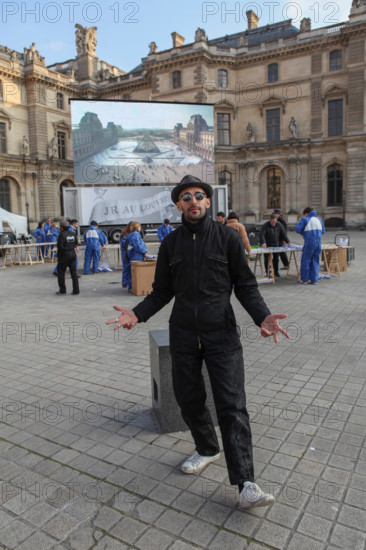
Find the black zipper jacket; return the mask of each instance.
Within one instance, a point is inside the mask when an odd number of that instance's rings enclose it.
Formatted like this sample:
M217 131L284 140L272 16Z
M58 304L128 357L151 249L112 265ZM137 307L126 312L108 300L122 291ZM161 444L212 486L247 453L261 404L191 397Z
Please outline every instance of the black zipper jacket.
M260 233L260 244L266 244L270 247L278 247L283 245L283 242L289 243L289 239L283 226L280 222L276 222L275 226L272 226L268 220L262 227Z
M57 248L58 258L67 257L73 253L75 249L78 245L77 237L75 232L69 229L60 231L58 237L57 244Z
M152 292L133 309L140 322L145 322L170 301L175 296L175 302L170 319L174 327L199 333L216 330L231 330L237 326L230 300L233 287L237 298L258 326L270 312L259 292L256 279L248 266L243 245L238 233L227 226L215 223L207 215L198 226L196 233L191 231L192 226L182 217L182 225L165 237L160 246Z

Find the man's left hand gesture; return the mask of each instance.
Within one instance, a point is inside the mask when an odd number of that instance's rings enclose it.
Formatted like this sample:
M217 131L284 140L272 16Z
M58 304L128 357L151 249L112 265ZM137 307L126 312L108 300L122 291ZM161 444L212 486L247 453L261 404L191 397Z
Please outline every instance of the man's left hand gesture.
M278 343L278 332L282 333L286 338L290 338L288 332L279 325L278 319L282 319L287 318L287 314L272 314L267 316L261 324L261 334L264 338L273 335L275 343Z

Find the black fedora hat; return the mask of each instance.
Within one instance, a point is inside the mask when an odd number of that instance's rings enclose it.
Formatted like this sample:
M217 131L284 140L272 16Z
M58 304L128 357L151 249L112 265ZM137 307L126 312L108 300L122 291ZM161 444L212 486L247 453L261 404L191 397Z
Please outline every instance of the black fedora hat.
M208 198L211 198L213 195L213 191L212 186L208 184L203 182L198 178L194 176L190 175L186 175L173 189L171 193L171 197L172 201L176 204L179 200L179 196L184 189L191 187L199 187L204 191Z

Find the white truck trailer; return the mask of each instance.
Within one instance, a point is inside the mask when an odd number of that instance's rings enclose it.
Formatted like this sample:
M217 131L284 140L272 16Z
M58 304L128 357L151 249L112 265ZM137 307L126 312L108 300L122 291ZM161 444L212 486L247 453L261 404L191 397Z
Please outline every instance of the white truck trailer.
M140 223L144 231L148 229L155 229L168 218L172 226L181 223L181 214L171 200L171 191L174 186L147 185L113 185L95 186L82 185L75 187L67 187L63 189L64 211L65 217L78 220L82 231L89 226L92 220L96 221L101 228L105 231L110 241L115 243L119 242L120 233L130 221L136 221ZM212 199L209 213L215 220L217 211L227 212L227 185L213 185L214 195Z

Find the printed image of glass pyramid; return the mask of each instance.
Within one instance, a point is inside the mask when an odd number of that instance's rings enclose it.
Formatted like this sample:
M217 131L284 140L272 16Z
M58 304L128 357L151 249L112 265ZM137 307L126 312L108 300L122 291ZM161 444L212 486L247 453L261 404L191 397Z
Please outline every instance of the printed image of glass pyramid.
M159 149L154 142L150 137L151 136L144 136L137 145L133 151L135 153L160 153Z

